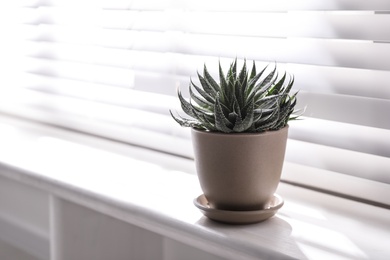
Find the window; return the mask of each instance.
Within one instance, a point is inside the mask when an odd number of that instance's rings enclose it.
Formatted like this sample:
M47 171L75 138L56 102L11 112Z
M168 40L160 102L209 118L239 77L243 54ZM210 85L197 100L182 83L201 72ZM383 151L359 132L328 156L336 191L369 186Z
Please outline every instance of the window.
M296 76L295 88L300 91L298 107L307 107L303 120L291 123L290 136L286 160L291 163L365 179L382 184L390 184L390 13L390 2L382 0L294 1L283 0L269 1L250 0L234 1L188 0L184 1L132 0L27 0L1 4L3 37L1 67L0 112L151 148L186 157L192 157L189 131L178 126L169 116L168 109L179 109L175 91L179 87L185 92L190 77L196 78L196 71L202 69L205 62L211 71L220 62L227 65L234 58L256 60L260 66L274 61Z

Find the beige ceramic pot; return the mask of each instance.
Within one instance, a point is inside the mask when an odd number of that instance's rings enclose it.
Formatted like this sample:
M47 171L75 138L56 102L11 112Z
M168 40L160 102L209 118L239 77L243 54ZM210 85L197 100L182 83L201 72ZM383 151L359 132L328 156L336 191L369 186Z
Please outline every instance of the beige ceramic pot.
M269 131L261 133L248 133L228 134L203 131L192 129L192 138L197 172L200 184L205 196L211 206L218 209L231 210L257 210L262 209L272 197L276 190L279 183L283 165L288 132L288 125L284 128L277 131Z

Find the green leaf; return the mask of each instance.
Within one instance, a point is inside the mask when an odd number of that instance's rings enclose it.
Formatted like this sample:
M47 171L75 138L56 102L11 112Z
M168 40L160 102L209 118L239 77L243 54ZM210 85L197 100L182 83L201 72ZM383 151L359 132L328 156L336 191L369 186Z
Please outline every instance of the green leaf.
M262 124L269 120L277 114L277 109L276 107L272 109L261 109L261 115L260 119L258 119L255 123L256 126L258 127Z
M294 93L290 98L292 101L290 107L293 108L295 107L297 100L296 95L297 97L298 92Z
M202 124L199 122L195 120L184 118L179 115L175 116L175 114L174 116L171 110L169 110L170 113L172 117L180 126L185 127L191 127L202 128Z
M181 106L183 110L188 116L196 118L196 114L192 111L192 107L190 103L183 97L180 90L178 90L178 95L181 105Z
M247 96L248 96L250 92L251 94L256 83L262 75L268 66L267 64L267 66L263 68L261 72L252 77L251 75L251 78L248 83L248 85L246 89L245 94ZM250 98L246 99L248 100L252 99ZM252 72L253 74L253 70L252 68ZM255 66L254 64L253 66Z
M284 103L282 107L280 107L280 111L278 117L279 117L278 120L277 124L275 126L276 129L279 129L283 127L287 124L289 113L290 115L290 106L291 100L289 100L285 103Z
M228 89L227 88L227 84L224 73L223 72L220 62L219 63L219 70L220 86L221 90L220 91L220 95L221 101L225 103L229 102L228 97L229 99L230 93L227 93Z
M237 114L237 116L236 116L233 128L233 132L241 132L243 131L242 118L241 116Z
M238 104L240 107L244 107L244 100L242 91L242 87L239 81L236 81L235 84L235 100Z
M215 98L217 93L214 89L210 84L210 83L203 78L199 73L197 73L199 80L203 89L206 93L212 97L214 97Z
M250 76L249 80L252 80L256 75L256 67L255 62L253 59L253 63Z
M237 71L237 57L232 64L230 66L227 76L228 79L230 79L230 78L234 80L236 79Z
M260 81L252 90L248 96L248 100L249 98L252 99L254 95L255 98L255 101L259 99L264 95L267 93L267 92L272 86L274 82L277 78L276 67L274 70L267 75L267 77Z
M256 133L257 132L261 132L265 131L272 130L275 125L277 121L275 120L271 121L270 121L264 124L261 124L259 127L255 128Z
M290 93L292 87L294 83L294 76L292 75L290 75L290 79L289 82L287 86L283 91L283 93L288 94L289 94L289 91Z
M199 120L204 127L209 130L216 130L214 122L214 115L209 115L201 113L199 113L198 118L199 116Z
M283 88L282 87L284 84L286 77L286 71L283 76L270 90L268 94L269 95L279 94L282 91L279 91Z
M209 102L197 96L193 93L191 89L190 88L190 92L191 100L195 101L195 103L196 103L200 106L207 109L207 108L214 107L212 106L214 105Z
M213 117L212 120L207 119L209 118L205 118L201 120L204 120L202 121L206 129L210 131L217 131L216 127L215 126L215 121L214 123L215 119Z
M207 69L206 65L204 65L204 70L203 75L205 79L209 84L215 91L217 93L219 90L220 92L220 86L218 84L209 73Z
M252 101L250 106L248 110L249 112L246 116L244 120L243 121L240 115L238 118L238 120L237 120L233 129L233 131L238 132L243 132L249 129L253 123L254 115L254 102Z
M260 120L263 116L263 111L260 109L254 109L254 123L255 123ZM253 123L252 125L254 125Z
M259 121L255 123L256 128L256 132L266 131L267 130L271 128L276 124L277 124L279 116L279 107L275 107L274 111L269 115L260 119Z
M237 120L238 114L235 112L231 112L230 114L229 112L227 119L234 124Z
M226 133L230 133L233 131L227 126L231 124L228 119L227 119L223 113L220 103L219 98L216 99L215 108L215 126L217 130Z
M226 105L221 102L219 102L220 105L224 114L224 115L228 115L232 110L227 107Z
M241 117L242 116L241 112L241 108L239 103L236 97L234 95L234 100L232 110L236 113Z
M189 89L191 94L192 93L191 97L195 96L199 99L201 98L199 97L192 91L192 87L194 87L199 94L204 98L204 103L208 103L206 104L213 106L213 104L215 101L215 99L213 98L208 94L200 88L193 83L191 79Z
M247 86L247 75L246 60L244 60L244 63L242 69L241 69L239 74L238 79L240 90L242 94L244 93Z
M273 95L271 96L267 96L261 99L257 100L255 98L255 104L256 108L263 108L261 109L267 108L271 108L277 106L280 98L280 95Z
M206 116L213 117L213 111L211 111L208 109L203 108L196 106L191 103L190 102L192 110L192 111L195 115L195 118L199 119L202 116Z

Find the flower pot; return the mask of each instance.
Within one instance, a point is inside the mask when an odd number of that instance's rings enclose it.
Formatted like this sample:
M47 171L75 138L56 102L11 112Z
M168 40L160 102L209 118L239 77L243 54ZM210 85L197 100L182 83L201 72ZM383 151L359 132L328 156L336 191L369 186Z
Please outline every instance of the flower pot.
M267 203L273 196L279 183L284 160L288 131L288 126L276 131L270 131L259 133L246 133L228 134L204 131L192 129L192 137L195 159L196 168L201 188L211 207L218 209L227 210L243 211L263 209Z

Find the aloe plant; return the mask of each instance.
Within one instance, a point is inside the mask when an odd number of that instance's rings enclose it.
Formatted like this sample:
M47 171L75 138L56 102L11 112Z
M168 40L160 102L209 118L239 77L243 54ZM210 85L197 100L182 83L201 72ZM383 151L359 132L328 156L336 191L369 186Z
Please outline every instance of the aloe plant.
M189 89L190 96L189 101L185 100L179 88L178 95L182 109L190 118L181 117L179 114L175 115L170 111L172 117L182 126L187 127L191 127L202 130L227 133L253 132L260 132L280 129L286 126L289 120L295 119L298 117L293 115L297 93L290 95L290 91L294 83L294 76L288 76L286 72L279 78L276 64L274 69L267 70L267 66L257 73L254 60L251 70L247 70L246 62L245 60L242 67L237 74L237 58L231 63L226 77L219 62L219 84L209 73L205 64L204 67L203 76L198 73L200 85L199 86L190 80Z

